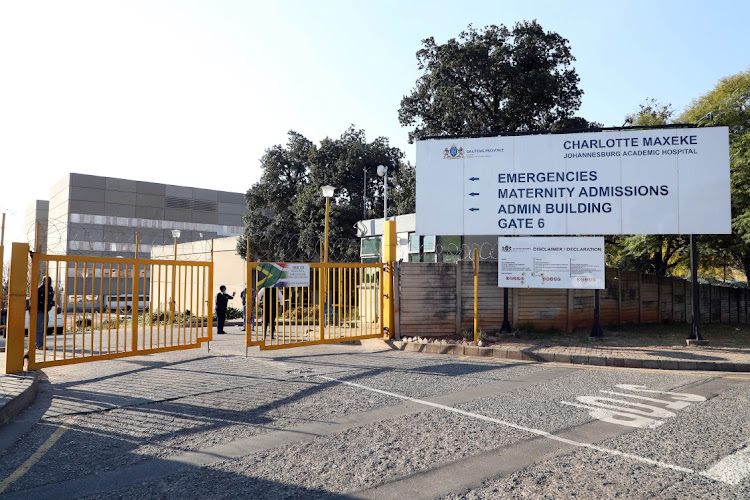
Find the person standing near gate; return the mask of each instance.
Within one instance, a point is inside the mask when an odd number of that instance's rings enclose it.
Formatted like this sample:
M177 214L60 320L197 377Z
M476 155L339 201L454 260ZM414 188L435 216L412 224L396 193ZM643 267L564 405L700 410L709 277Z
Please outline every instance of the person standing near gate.
M247 323L247 309L249 306L250 312L250 326L251 330L254 330L255 312L254 308L255 298L254 290L252 288L251 291L248 295L245 287L241 293L241 297L243 308L243 326L242 331L245 331Z
M36 349L42 349L48 326L49 311L55 306L55 291L52 285L52 278L47 276L38 288L37 299L38 303L37 312L36 335Z
M258 304L261 308L263 315L262 326L263 324L263 334L265 337L266 328L270 323L270 329L271 339L275 338L276 319L279 311L283 306L283 297L280 289L276 287L271 287L267 288L263 287L259 291L256 298Z
M218 325L217 328L217 334L225 334L224 327L226 316L227 307L228 301L234 298L235 292L230 295L226 293L226 286L220 285L220 291L216 297L216 312Z

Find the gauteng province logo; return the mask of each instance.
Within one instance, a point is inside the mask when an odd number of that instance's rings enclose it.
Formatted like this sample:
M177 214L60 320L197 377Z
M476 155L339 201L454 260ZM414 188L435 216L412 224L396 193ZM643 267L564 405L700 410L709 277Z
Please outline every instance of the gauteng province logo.
M464 158L464 149L454 144L449 148L445 148L444 153L444 159L457 159Z
M501 246L501 251L505 252L509 252L512 251L512 247L509 245L505 245Z

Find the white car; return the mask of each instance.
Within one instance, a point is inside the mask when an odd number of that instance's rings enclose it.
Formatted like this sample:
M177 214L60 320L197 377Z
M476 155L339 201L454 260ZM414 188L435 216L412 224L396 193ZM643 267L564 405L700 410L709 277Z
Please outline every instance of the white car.
M52 308L48 313L48 317L47 334L56 333L62 333L64 322L64 313L61 312L57 313L58 308ZM30 321L30 312L26 310L25 317L25 331L28 332ZM67 316L71 317L71 313Z

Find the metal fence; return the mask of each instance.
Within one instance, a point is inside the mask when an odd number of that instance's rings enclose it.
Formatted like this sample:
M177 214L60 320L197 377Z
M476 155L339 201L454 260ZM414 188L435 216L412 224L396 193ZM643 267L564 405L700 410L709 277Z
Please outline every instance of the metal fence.
M283 348L382 337L383 333L383 296L380 284L385 269L382 263L365 264L359 263L317 263L305 264L309 269L309 286L279 287L264 287L263 264L250 262L247 267L248 298L246 302L245 326L247 346L259 346L261 350ZM280 306L271 306L270 301L278 301Z
M27 297L25 330L28 334L24 342L21 331L8 331L8 342L23 342L29 370L53 366L197 347L203 342L211 340L213 315L212 300L213 263L209 262L51 255L34 253L31 259L30 284L41 283L37 289L34 285ZM8 313L18 315L18 309Z

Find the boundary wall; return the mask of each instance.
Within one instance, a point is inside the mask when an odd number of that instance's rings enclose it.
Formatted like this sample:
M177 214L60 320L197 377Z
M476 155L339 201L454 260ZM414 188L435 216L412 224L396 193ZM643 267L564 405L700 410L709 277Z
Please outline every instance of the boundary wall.
M397 284L396 305L396 327L400 336L450 336L473 328L474 314L474 280L473 261L463 261L456 263L395 263L395 277ZM663 278L636 272L607 268L606 273L605 289L600 291L600 321L602 325L638 323L692 322L692 300L691 281L679 278ZM513 328L555 329L570 331L593 326L594 291L571 289L508 289L509 303L509 320ZM700 285L702 323L745 323L749 322L750 290L713 285ZM503 288L498 287L498 261L481 261L479 266L478 327L485 331L500 331L503 320Z

